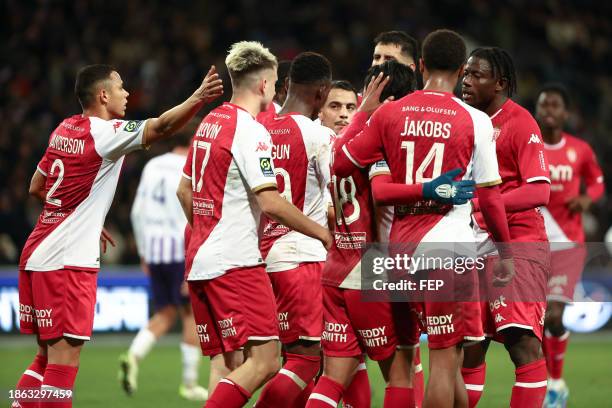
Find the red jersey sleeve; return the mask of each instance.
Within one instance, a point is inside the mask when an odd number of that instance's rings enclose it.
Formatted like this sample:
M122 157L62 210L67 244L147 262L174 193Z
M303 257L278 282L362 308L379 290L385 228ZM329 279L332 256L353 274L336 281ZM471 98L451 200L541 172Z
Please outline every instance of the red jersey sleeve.
M191 145L182 171L182 176L187 179L190 180L192 179L192 175L193 169L192 171L193 155L193 145Z
M44 176L47 177L49 170L49 160L48 160L46 152L45 153L39 162L37 166L37 170Z
M361 133L355 136L342 147L342 149L350 161L356 166L360 168L364 168L368 165L384 159L382 151L382 136L384 133L384 126L385 120L384 115L385 111L382 109L378 109L366 124Z
M545 154L540 131L534 119L529 116L529 120L519 121L516 122L516 130L513 136L513 142L518 162L518 167L522 181L529 183L537 181L544 181L550 183L548 162Z
M583 155L585 159L581 167L581 172L583 176L586 188L586 192L593 201L596 201L601 198L604 192L603 175L602 171L599 165L595 154L589 145L585 143L584 146L584 151Z

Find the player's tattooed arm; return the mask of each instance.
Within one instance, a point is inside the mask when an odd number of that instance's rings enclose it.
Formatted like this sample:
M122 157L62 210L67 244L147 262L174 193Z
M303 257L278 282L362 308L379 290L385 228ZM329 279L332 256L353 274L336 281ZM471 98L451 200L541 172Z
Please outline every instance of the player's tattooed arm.
M36 170L33 175L30 183L29 190L29 194L43 202L46 200L46 192L45 190L46 178L40 171Z
M192 188L191 181L182 176L177 191L177 196L182 208L185 215L189 224L192 225L193 218L192 209Z

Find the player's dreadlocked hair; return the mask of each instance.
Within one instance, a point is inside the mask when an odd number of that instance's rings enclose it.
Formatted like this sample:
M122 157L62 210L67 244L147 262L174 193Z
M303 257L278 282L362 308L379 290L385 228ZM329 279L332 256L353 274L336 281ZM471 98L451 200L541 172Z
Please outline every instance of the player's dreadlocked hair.
M289 71L289 78L292 83L301 84L311 84L330 81L332 76L331 64L327 58L320 54L313 52L304 52L296 56L292 62Z
M569 109L570 105L570 100L569 93L566 87L559 83L547 83L540 88L537 94L538 99L542 93L555 93L559 95L562 99L564 103L566 109Z
M479 58L485 59L491 66L494 77L498 79L503 79L507 82L506 95L511 98L517 91L517 77L516 72L512 58L506 50L498 47L484 47L482 48L477 48L469 55Z
M415 73L409 67L394 60L389 60L380 65L373 66L369 69L364 82L364 88L366 88L372 78L377 76L382 71L384 76L390 76L390 80L386 85L379 98L381 103L382 102L392 95L395 101L414 91L416 86Z
M233 86L239 86L244 79L250 74L265 69L272 69L276 70L278 64L275 56L259 42L251 41L243 41L232 44L225 60Z
M429 33L422 43L422 56L424 64L428 71L433 71L454 72L460 69L466 61L466 47L465 42L461 36L454 31L446 29L440 29Z

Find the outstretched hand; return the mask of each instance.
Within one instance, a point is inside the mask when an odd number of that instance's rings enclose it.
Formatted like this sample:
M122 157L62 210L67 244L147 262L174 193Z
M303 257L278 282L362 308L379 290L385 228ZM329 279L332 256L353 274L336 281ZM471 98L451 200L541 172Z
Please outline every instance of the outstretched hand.
M393 96L391 96L381 103L380 99L381 95L390 78L389 76L384 76L382 72L376 76L372 77L365 90L364 90L362 102L359 108L359 111L365 112L371 115L376 109L384 103L393 100Z
M205 103L209 103L211 102L223 94L223 85L222 81L219 77L219 75L216 71L216 67L212 65L195 94L197 97Z
M474 198L475 184L474 180L452 180L460 174L462 170L460 168L456 168L441 175L428 182L423 183L423 198L434 200L444 204L459 205L466 204L470 199Z

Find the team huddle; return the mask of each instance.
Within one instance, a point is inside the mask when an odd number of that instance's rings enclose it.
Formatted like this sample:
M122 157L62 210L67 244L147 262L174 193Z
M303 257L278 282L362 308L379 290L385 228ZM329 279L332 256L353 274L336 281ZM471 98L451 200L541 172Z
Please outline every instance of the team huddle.
M514 63L505 49L479 47L468 55L464 38L450 30L435 30L425 37L420 50L415 39L397 30L376 37L372 63L359 93L349 82L333 80L330 60L315 52L302 52L290 62L281 62L258 41L233 43L224 62L231 81L231 99L206 115L187 144L147 165L132 214L140 256L152 279L156 314L137 336L121 362L121 383L129 395L136 390L137 363L174 321L179 304L184 318L182 397L206 400L205 407L242 408L261 387L255 407L369 407L372 400L365 359L376 361L385 381L384 407L476 407L485 387L486 353L491 340L502 342L516 368L510 407L562 407L569 393L562 376L563 358L569 335L561 320L565 303L571 302L586 256L580 215L604 194L603 176L590 146L564 131L570 97L561 85L545 85L539 92L534 116L511 99L517 91ZM78 371L80 350L92 333L100 243L111 239L102 227L114 195L125 155L177 134L203 106L223 94L223 86L214 66L188 100L156 117L142 121L123 121L128 95L115 68L95 64L80 71L74 88L84 113L67 118L54 131L30 184L30 193L44 201L44 210L22 253L19 267L20 331L37 335L40 350L15 387L22 390L71 391ZM417 267L407 278L408 284L438 280L455 285L451 291L369 299L367 260L375 253L389 258L428 253L427 247L450 247L451 259L464 259L467 247L484 260L481 268L466 269ZM184 214L167 224L153 220L158 232L171 227L172 239L164 240L135 227L167 210L143 206L141 196L160 194L156 183L144 184L144 175L157 172L159 180L171 175L159 188L175 192ZM71 398L39 399L26 397L14 400L13 407L71 407ZM208 392L197 384L197 346L212 360ZM429 376L425 387L419 346L422 333L427 334ZM401 278L390 268L387 281ZM459 83L461 98L453 93Z

